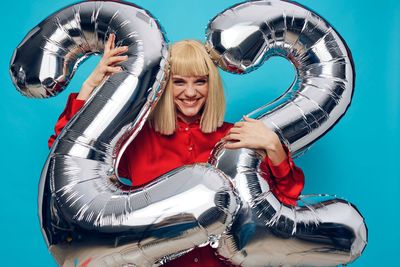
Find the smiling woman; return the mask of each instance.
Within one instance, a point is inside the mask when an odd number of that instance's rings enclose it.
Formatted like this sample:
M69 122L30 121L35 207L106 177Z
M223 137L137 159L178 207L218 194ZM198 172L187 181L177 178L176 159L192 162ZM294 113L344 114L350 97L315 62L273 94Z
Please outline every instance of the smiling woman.
M304 184L304 176L302 170L295 165L287 148L282 145L277 135L260 121L248 118L233 125L224 121L225 102L222 84L217 68L211 60L203 44L194 40L186 40L170 45L170 70L165 91L161 97L148 122L129 145L121 159L118 169L119 176L129 178L134 186L141 186L174 169L184 165L207 161L214 146L222 139L229 142L225 146L232 149L241 148L257 149L267 155L260 166L263 173L269 173L264 177L270 185L272 191L279 200L289 205L295 205ZM123 52L123 48L115 48L113 44L115 38L111 37L107 43L107 48L99 65L85 82L79 94L71 94L65 110L60 117L56 125L55 133L49 140L49 147L66 124L81 108L95 87L115 71L119 71L117 64L126 60L118 54ZM215 256L214 250L209 246L195 249L165 265L170 266L225 266L225 263ZM62 266L69 266L67 262Z

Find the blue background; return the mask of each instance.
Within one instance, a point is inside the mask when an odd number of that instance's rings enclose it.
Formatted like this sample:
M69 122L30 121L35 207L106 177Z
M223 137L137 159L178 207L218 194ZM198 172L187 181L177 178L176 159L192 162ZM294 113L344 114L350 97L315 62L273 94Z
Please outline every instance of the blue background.
M400 116L400 78L399 74L400 20L398 15L400 11L400 1L328 0L321 1L299 0L298 2L315 11L333 25L346 41L353 54L357 76L353 101L346 115L333 129L311 147L309 151L295 162L305 171L306 181L304 193L324 193L335 194L354 203L365 217L369 230L369 243L364 253L352 266L396 266L400 239L398 208L395 203L400 192L398 166L396 153L399 149ZM14 49L28 32L32 28L52 13L74 2L70 1L39 0L35 1L19 0L4 2L0 21L3 28L1 40L0 77L2 86L0 92L0 114L1 124L0 139L2 143L1 155L2 183L0 222L1 235L0 266L56 266L47 249L41 234L37 213L37 189L40 173L48 153L47 142L58 116L64 108L68 93L78 91L81 84L95 66L98 58L91 58L81 66L69 87L55 98L43 100L29 99L21 96L12 85L8 71L10 58ZM294 76L294 71L288 61L274 57L255 72L244 76L223 73L228 108L227 120L233 122L245 114L280 95L290 84ZM165 28L170 42L193 37L204 41L204 30L210 18L238 1L229 0L177 1L152 1L138 0L134 2L152 12Z

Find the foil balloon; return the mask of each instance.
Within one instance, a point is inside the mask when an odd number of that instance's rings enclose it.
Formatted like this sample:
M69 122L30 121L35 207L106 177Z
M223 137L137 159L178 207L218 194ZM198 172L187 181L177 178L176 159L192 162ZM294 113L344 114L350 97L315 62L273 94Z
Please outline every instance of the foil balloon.
M250 1L238 4L220 13L210 21L206 31L208 50L215 62L223 69L235 73L245 74L255 70L272 56L280 56L289 60L296 69L296 79L280 98L248 114L262 121L270 128L274 130L292 153L298 155L329 130L343 116L350 104L354 86L354 67L350 52L342 38L323 18L298 4L288 1L271 0L267 1ZM219 240L218 253L230 263L239 266L334 266L351 262L361 255L367 243L367 230L363 217L353 205L347 201L332 197L325 199L308 196L302 198L296 207L284 205L270 191L271 186L263 179L271 173L260 173L259 166L261 159L255 152L247 149L227 150L220 143L215 149L210 159L211 163L232 178L239 193L242 204L232 227Z
M63 90L71 79L79 63L90 55L102 52L108 35L115 32L118 45L129 46L128 60L122 64L123 72L113 75L95 90L85 105L63 130L54 144L43 169L39 186L39 216L43 234L51 252L60 266L75 266L76 261L84 262L85 266L150 266L163 263L200 245L215 241L232 221L238 203L232 184L221 171L204 164L183 167L166 174L152 183L140 188L133 188L115 180L119 158L128 144L137 134L162 92L168 52L165 36L159 23L145 10L133 4L113 1L88 1L69 6L51 15L30 31L16 49L11 60L10 73L16 87L25 96L41 98L55 96Z

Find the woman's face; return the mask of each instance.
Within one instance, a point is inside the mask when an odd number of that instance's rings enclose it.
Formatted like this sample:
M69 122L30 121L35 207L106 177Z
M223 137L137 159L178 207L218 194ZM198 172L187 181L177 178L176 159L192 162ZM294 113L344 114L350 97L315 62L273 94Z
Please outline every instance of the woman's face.
M208 76L183 76L174 74L171 78L172 78L172 85L174 102L176 106L178 114L181 118L187 122L190 122L202 115L201 114L202 107L203 107L207 98L208 92Z

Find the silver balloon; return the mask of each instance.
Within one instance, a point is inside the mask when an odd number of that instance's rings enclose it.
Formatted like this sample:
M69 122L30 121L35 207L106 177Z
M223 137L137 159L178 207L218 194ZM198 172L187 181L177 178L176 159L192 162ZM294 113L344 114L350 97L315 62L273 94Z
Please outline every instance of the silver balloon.
M154 182L141 188L132 188L114 180L119 159L126 147L139 131L163 90L162 84L168 51L164 34L159 24L147 11L129 3L109 1L88 1L69 6L51 15L29 32L15 51L11 60L10 73L16 86L22 94L32 97L53 97L63 90L71 79L79 63L90 55L102 52L108 35L112 32L116 34L117 46L129 45L128 60L122 64L123 72L113 75L95 90L85 105L67 125L54 143L42 172L39 188L39 215L42 231L48 245L59 265L69 266L77 259L84 261L91 266L125 266L129 264L146 265L161 264L190 250L196 246L215 241L230 224L237 209L237 201L232 184L223 173L207 165L186 166L168 173Z
M207 46L213 59L225 70L235 73L247 73L253 71L259 67L269 58L273 56L280 56L289 60L296 69L296 78L291 87L286 90L284 94L274 101L248 114L261 120L278 134L294 155L305 149L330 129L343 116L350 104L353 93L354 83L354 71L352 58L349 49L337 32L324 20L319 16L296 3L278 0L265 1L251 1L240 4L226 10L214 18L207 27Z
M280 56L289 60L295 67L297 76L291 87L280 97L271 103L254 111L248 115L261 120L270 128L274 130L292 153L298 155L324 134L344 115L351 101L354 84L354 72L352 59L348 48L337 32L322 18L298 4L286 1L271 0L267 1L250 1L236 5L227 9L212 19L207 28L207 47L212 58L222 69L235 73L247 73L256 69L272 56ZM229 232L223 235L219 243L218 253L232 264L243 266L331 266L353 262L363 251L367 242L367 229L363 218L356 208L348 202L337 198L317 201L311 197L303 201L305 205L293 207L282 204L271 192L270 187L263 177L272 175L268 173L261 174L259 169L260 157L249 149L227 150L218 145L210 159L211 163L233 179L242 201L242 205Z

